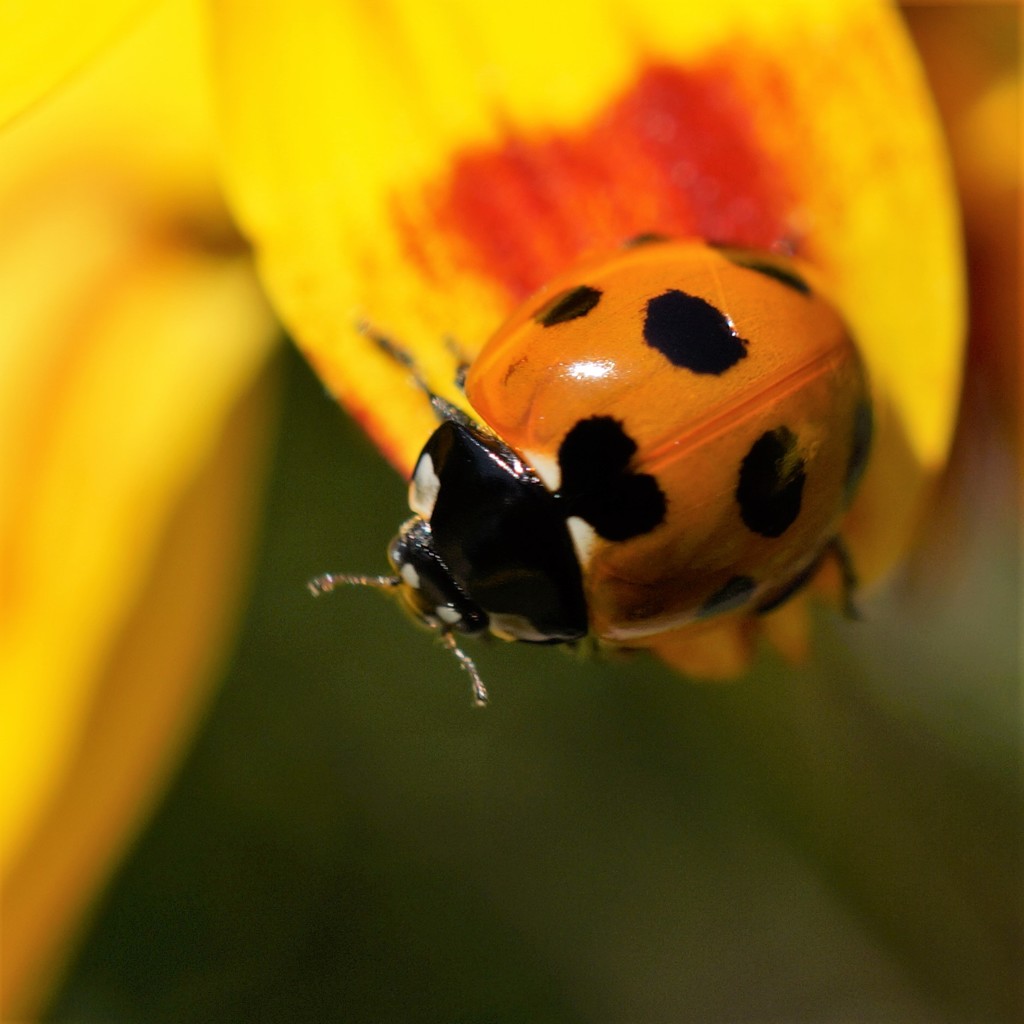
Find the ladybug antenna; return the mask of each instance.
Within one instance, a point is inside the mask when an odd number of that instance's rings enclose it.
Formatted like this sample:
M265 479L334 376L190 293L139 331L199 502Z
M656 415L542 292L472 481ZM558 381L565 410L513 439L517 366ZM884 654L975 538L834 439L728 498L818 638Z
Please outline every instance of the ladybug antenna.
M330 592L340 585L356 585L369 586L381 589L389 589L399 586L402 582L399 576L375 576L352 574L333 574L327 573L308 581L307 587L313 596L319 596Z
M314 597L329 593L339 586L353 585L374 587L380 589L391 589L401 585L402 579L398 576L347 574L335 574L327 573L308 581L307 587ZM453 633L447 629L440 633L440 638L444 647L455 656L463 670L469 675L474 705L481 708L488 703L488 692L473 659L459 647Z

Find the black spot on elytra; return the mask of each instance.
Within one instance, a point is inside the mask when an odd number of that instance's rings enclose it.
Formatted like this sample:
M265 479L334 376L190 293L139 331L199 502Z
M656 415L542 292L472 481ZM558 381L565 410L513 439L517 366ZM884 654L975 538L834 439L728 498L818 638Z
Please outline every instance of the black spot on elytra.
M722 248L721 253L735 264L768 277L804 295L810 295L811 290L805 279L793 268L771 258L749 250Z
M844 496L847 504L852 500L865 470L870 452L873 434L873 411L869 400L865 398L855 408L850 455L844 481Z
M711 304L700 298L675 289L670 289L648 301L643 330L644 341L665 356L673 365L701 374L721 375L746 356L748 342L736 333L726 316Z
M707 598L700 607L698 611L698 617L703 618L733 610L745 604L756 588L756 583L750 576L735 576L730 579Z
M766 537L780 537L799 516L806 477L804 460L797 454L797 439L795 434L784 425L761 435L743 459L740 469L736 497L743 522L752 531Z
M557 295L533 314L534 320L546 328L586 316L600 301L602 293L599 289L586 285L580 285Z
M637 449L636 442L626 434L620 422L611 417L597 416L578 422L567 434L559 449L558 458L561 471L561 486L556 496L564 504L565 516L578 516L590 524L598 535L610 541L621 541L649 532L664 520L666 499L653 475L635 473L629 465Z

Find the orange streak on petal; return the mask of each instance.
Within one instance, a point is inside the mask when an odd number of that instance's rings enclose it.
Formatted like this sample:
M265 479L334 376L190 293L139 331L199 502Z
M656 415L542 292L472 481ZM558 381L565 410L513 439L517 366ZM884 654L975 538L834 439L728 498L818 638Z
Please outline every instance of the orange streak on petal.
M756 111L744 100L733 62L717 56L695 69L648 64L628 88L578 131L531 137L510 128L500 148L470 150L457 156L447 180L428 186L428 224L404 225L408 256L430 272L433 266L418 233L450 238L464 268L498 282L513 302L521 299L573 263L583 252L610 248L637 234L654 231L680 237L695 236L768 248L785 241L793 192L783 168L772 163L759 143Z

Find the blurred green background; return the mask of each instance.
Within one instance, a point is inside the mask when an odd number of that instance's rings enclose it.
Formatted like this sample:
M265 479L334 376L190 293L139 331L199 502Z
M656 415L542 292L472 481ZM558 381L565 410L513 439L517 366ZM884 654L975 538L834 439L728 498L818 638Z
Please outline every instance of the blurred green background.
M467 681L451 658L377 593L353 589L313 601L304 580L323 570L381 571L386 543L405 513L404 487L290 349L280 358L284 403L251 599L226 680L179 777L102 900L72 969L46 1016L55 1021L861 1021L1014 1020L1020 1008L1019 946L1018 574L1012 464L988 443L986 460L960 459L976 480L971 503L947 517L943 539L917 566L942 586L913 586L913 573L867 606L869 622L851 625L822 612L814 665L795 671L765 657L748 680L726 686L694 686L644 657L588 663L547 647L472 644L493 697L488 710L471 708ZM960 557L934 567L948 541Z

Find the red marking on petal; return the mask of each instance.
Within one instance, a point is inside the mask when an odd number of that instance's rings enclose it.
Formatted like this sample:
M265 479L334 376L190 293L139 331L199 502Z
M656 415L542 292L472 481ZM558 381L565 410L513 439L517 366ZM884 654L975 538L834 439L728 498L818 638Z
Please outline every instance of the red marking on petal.
M694 70L662 65L650 67L582 131L533 139L510 133L500 148L466 152L456 157L448 179L428 191L428 208L440 235L453 238L459 264L501 284L514 302L520 300L588 251L612 248L639 234L651 232L768 248L788 242L787 213L792 210L794 191L781 168L771 162L758 142L754 105L737 80L734 63L722 61ZM424 253L414 237L408 237L410 258Z

